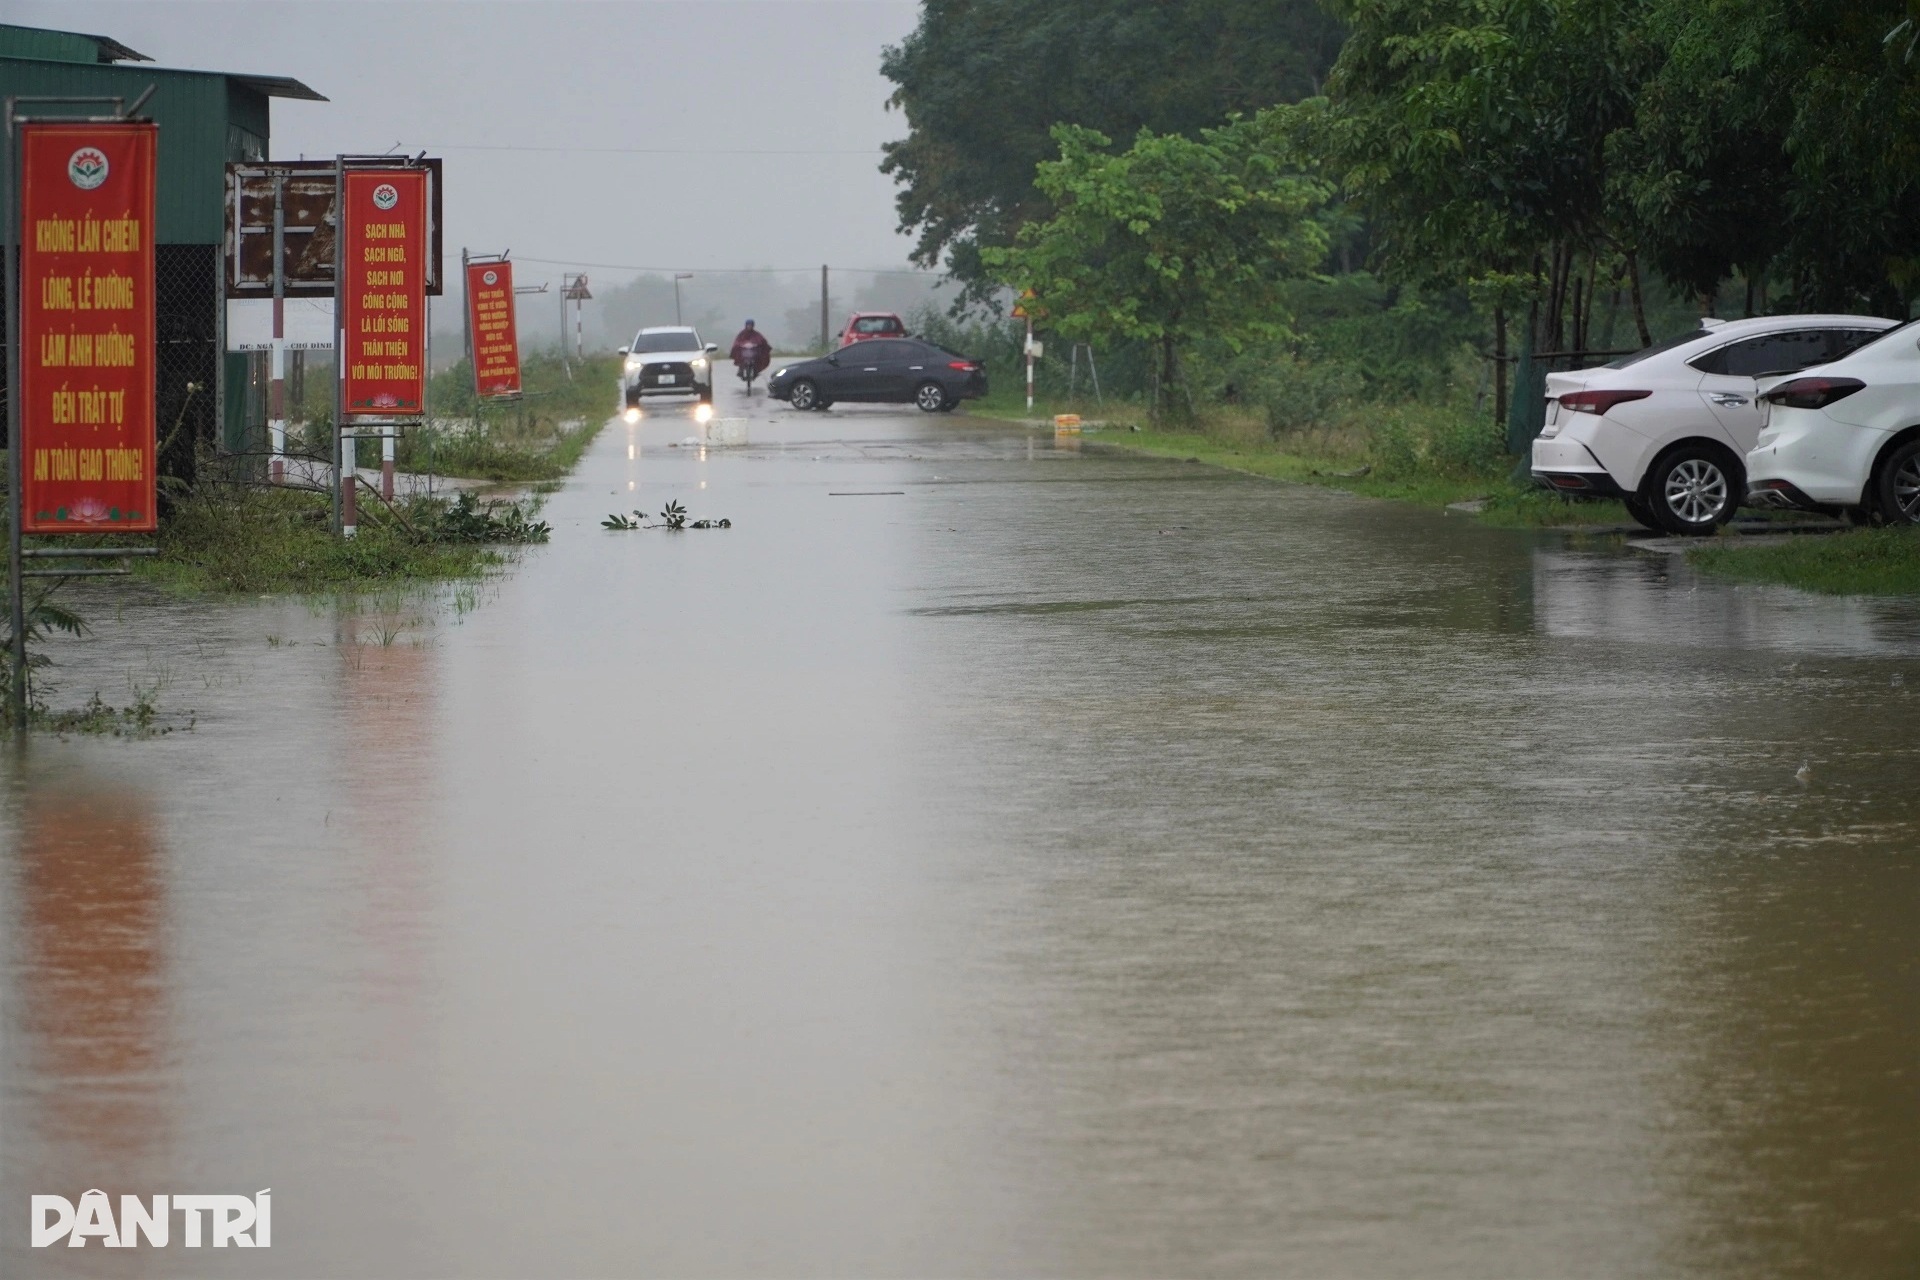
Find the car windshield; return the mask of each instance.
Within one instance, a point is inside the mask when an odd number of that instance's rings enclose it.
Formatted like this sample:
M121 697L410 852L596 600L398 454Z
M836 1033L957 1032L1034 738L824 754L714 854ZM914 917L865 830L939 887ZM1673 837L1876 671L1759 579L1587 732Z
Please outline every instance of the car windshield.
M875 334L894 333L902 331L902 324L894 317L869 317L857 320L854 327L856 332L864 334Z
M639 333L630 350L636 354L682 352L700 350L700 345L696 331L689 329L677 329Z
M1656 355L1711 335L1709 330L1696 329L1659 342L1638 351L1611 361L1601 367L1609 369L1623 369Z

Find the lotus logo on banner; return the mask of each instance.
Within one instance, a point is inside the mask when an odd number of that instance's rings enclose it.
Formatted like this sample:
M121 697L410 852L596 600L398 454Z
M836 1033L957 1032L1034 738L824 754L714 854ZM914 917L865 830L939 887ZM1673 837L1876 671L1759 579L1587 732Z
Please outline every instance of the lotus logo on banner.
M68 175L74 186L82 190L93 190L99 188L107 179L109 172L109 163L105 153L93 147L82 147L74 152L68 161Z
M394 208L399 200L399 194L396 187L389 183L382 183L374 189L372 197L374 205L382 211L388 211Z

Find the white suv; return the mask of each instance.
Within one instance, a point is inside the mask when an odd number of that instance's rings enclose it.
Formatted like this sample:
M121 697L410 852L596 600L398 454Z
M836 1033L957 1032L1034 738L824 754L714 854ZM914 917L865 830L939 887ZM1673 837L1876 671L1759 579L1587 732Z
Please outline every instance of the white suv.
M1760 392L1767 419L1746 461L1751 500L1767 505L1841 511L1855 521L1878 520L1898 524L1920 524L1920 342L1920 326L1910 323L1807 375L1772 381Z
M1702 320L1702 328L1593 369L1547 375L1546 425L1532 447L1531 471L1538 482L1572 496L1619 497L1641 524L1673 534L1707 534L1732 517L1747 495L1746 455L1761 434L1764 406L1757 401L1759 379L1832 362L1875 338L1895 323L1878 317L1797 314L1730 321Z
M685 326L641 328L632 345L619 350L624 359L620 382L625 407L636 408L644 396L664 394L695 394L702 403L712 403L713 393L711 358L718 350L717 343L702 344L696 331Z

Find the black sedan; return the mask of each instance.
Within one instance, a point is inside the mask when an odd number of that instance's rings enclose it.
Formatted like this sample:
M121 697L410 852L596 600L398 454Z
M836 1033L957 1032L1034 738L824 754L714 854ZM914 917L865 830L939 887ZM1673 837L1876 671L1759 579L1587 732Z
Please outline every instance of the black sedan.
M825 357L799 362L776 370L767 383L769 394L801 410L826 409L837 401L892 403L912 403L929 413L953 410L962 400L985 396L988 386L982 362L919 339L880 339L851 344Z

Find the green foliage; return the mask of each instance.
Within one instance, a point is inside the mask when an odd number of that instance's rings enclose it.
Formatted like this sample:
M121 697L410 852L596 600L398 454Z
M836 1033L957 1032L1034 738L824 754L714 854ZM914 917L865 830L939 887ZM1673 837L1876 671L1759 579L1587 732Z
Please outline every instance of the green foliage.
M897 201L902 230L918 235L915 260L932 267L946 261L958 279L976 286L988 280L979 250L1010 245L1019 226L1050 214L1049 198L1034 187L1035 166L1057 150L1051 132L1055 124L1072 123L1112 137L1133 137L1142 130L1193 137L1235 112L1248 113L1315 93L1340 43L1341 26L1313 0L1105 0L925 0L916 30L882 56L881 70L897 87L890 103L904 112L908 137L888 146L883 168L902 185Z
M488 543L532 544L548 542L552 529L546 522L533 519L535 504L531 502L493 502L482 507L474 490L464 490L450 502L435 498L419 498L408 503L406 509L415 536L424 542L477 544Z
M699 530L732 528L732 521L727 518L705 518L689 522L687 513L683 505L677 501L670 501L660 513L660 522L649 524L644 513L635 510L628 514L612 513L600 522L604 529L619 531L634 531L653 528L664 528L670 532L678 532L690 529Z
M1017 247L984 251L985 263L1015 288L1033 292L1051 330L1069 339L1129 339L1155 345L1161 354L1160 376L1165 386L1178 380L1178 356L1207 340L1237 352L1251 342L1290 336L1283 284L1318 267L1326 252L1327 231L1312 215L1328 197L1326 186L1289 169L1269 118L1261 117L1202 131L1198 140L1143 131L1128 149L1115 152L1106 136L1075 125L1055 128L1060 157L1040 164L1036 183L1058 208L1052 217L1023 227Z
M407 523L390 515L376 502L365 504L357 537L343 540L330 531L330 499L324 494L289 488L226 487L190 495L174 505L162 525L159 557L136 563L137 572L186 589L235 593L312 592L357 588L375 584L478 576L501 561L499 553L476 542L436 538L432 531L445 502L423 499L399 508Z
M64 582L60 579L30 579L24 589L24 636L30 700L36 696L33 691L34 673L50 665L51 659L41 646L57 633L77 638L89 631L88 625L79 614L55 602L53 597ZM0 608L0 694L11 689L14 677L13 656L13 636L10 609Z

